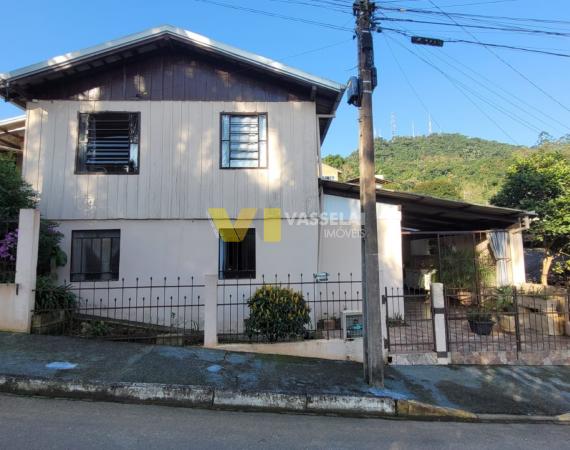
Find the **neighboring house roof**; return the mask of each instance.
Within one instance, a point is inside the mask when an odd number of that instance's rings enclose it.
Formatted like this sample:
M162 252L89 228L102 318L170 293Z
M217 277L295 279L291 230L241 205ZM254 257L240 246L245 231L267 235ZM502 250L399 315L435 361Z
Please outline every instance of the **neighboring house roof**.
M328 170L337 172L338 173L342 173L342 170L339 169L335 167L325 163L321 163L321 164L323 168L327 168Z
M224 44L187 30L167 25L163 25L78 51L72 52L21 68L0 74L1 95L21 106L25 104L34 87L50 81L59 79L63 76L83 75L92 70L100 71L102 67L155 50L157 46L157 41L168 41L191 47L205 54L213 55L245 65L252 69L293 84L306 87L319 105L321 99L321 112L317 107L317 113L333 115L345 90L345 85L316 76L265 57ZM322 119L327 124L320 129L323 137L330 123L331 118Z
M376 190L377 202L400 205L402 209L402 227L422 231L481 231L495 229L504 229L520 223L529 217L534 217L535 213L508 208L473 204L465 202L442 199L414 193L394 191L382 188ZM359 198L359 185L325 180L319 180L325 194L354 198Z
M22 115L6 119L0 120L0 151L16 152L18 153L22 151L25 132L26 115Z
M390 181L385 179L384 175L380 175L376 174L375 176L376 184L380 185L384 184L388 184L392 183ZM353 184L359 184L360 182L360 177L357 177L346 181L346 183Z

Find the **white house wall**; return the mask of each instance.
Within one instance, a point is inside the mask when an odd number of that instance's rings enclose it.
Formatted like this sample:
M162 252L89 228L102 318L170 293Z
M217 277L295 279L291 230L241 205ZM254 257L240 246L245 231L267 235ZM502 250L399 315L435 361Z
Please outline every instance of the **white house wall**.
M188 281L194 275L196 282L202 283L204 274L218 274L218 236L209 220L67 220L59 222L59 230L65 235L61 245L66 254L71 256L71 234L72 230L116 229L121 230L119 278L124 278L127 283L134 282L137 277L142 281L152 276L155 280L160 280L164 277L174 281L179 275L183 281ZM272 280L277 273L279 281L286 281L288 273L297 278L301 273L309 277L317 270L317 226L307 225L293 225L281 220L281 242L264 242L263 237L263 224L261 220L254 220L251 226L256 229L256 267L258 281L264 275ZM57 270L60 280L70 280L70 260L67 265Z
M105 307L111 307L111 315L116 319L145 322L168 326L183 317L187 327L193 322L202 329L204 318L204 286L204 275L218 273L218 236L209 220L68 220L60 222L59 229L63 234L62 248L70 256L72 230L117 229L121 230L120 247L119 280L107 282L92 282L72 283L75 287L82 308L94 315L109 315ZM297 282L302 278L310 281L317 268L318 226L289 224L285 220L281 220L281 242L264 242L263 237L263 221L255 219L251 226L256 229L256 280L226 280L227 287L218 289L218 303L227 305L218 308L218 330L222 332L242 330L246 307L235 304L248 298L264 280L270 282L279 282L286 286L289 279ZM67 265L58 269L59 281L70 280L70 260ZM291 286L305 293L301 284ZM123 308L128 305L139 309ZM237 288L236 283L244 285ZM175 306L180 304L193 306ZM121 286L125 289L114 289Z
M321 227L319 246L319 271L328 272L336 276L337 272L344 274L353 274L354 279L361 280L361 250L360 227L360 200L330 195L323 195L323 211L328 215L338 216L346 220L350 220L351 224L339 226L334 224ZM402 254L401 221L401 212L399 206L377 203L379 262L379 269L380 287L383 293L385 288L403 289ZM402 305L392 305L399 310Z
M242 207L281 208L285 213L318 212L317 161L317 134L315 104L311 102L192 102L170 101L40 101L28 104L23 170L24 177L41 196L40 207L43 217L56 220L81 219L207 219L207 208L226 207L231 217L236 217ZM78 126L78 113L91 111L128 111L141 113L140 158L140 173L136 175L74 174L75 168ZM221 112L263 112L268 114L268 169L219 170Z

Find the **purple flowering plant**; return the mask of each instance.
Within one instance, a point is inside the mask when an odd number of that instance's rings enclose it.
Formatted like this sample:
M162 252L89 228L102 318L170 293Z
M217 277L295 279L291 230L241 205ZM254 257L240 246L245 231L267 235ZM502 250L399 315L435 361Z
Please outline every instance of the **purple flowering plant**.
M16 253L18 237L18 229L7 233L0 241L0 259L9 262L16 262Z

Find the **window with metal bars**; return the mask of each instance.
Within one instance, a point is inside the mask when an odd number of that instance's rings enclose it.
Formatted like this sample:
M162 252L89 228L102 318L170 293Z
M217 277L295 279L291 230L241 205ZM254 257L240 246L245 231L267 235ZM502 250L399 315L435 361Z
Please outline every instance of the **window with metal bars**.
M70 278L72 282L87 281L110 281L119 279L120 241L120 230L83 230L81 231L72 231L71 266Z
M221 168L267 168L267 114L221 114Z
M255 229L251 228L246 230L225 229L220 230L219 249L219 279L232 279L255 278L256 274L256 258L255 235ZM234 235L239 236L234 239L230 239L230 235ZM240 241L238 237L243 237Z
M77 158L76 173L90 173L94 172L116 174L139 174L139 138L140 112L98 112L96 113L79 113L79 136Z

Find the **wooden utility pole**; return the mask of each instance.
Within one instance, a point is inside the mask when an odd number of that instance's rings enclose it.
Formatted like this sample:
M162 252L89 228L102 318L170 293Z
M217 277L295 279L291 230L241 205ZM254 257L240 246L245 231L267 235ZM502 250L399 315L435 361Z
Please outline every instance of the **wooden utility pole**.
M365 378L369 385L384 387L384 371L382 323L383 318L380 292L379 277L375 167L372 102L372 94L376 81L376 72L374 66L373 41L372 35L374 3L367 0L354 0L354 14L356 18L356 30L358 45L359 84L361 91L361 100L359 114L360 137L359 141L361 221L362 243L362 268L364 335L364 364Z

